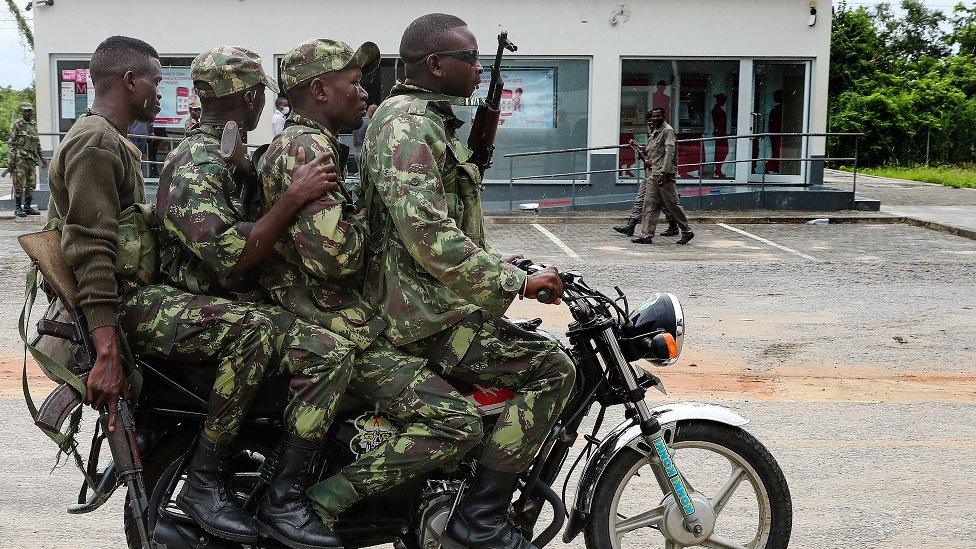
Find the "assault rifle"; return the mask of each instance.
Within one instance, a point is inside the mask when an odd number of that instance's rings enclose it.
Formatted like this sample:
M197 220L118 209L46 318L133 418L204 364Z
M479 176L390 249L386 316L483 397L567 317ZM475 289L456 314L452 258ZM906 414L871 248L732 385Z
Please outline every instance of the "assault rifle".
M73 411L82 405L82 396L77 389L84 386L84 379L93 366L96 355L89 333L87 321L78 304L78 288L74 274L61 255L60 232L52 229L20 236L17 240L42 274L46 283L64 306L70 318L70 323L49 319L42 319L37 326L40 335L69 340L80 347L80 365L74 373L64 366L48 359L45 368L65 382L53 391L34 415L35 424L63 447L64 443L74 444L73 439L59 440L63 423ZM86 503L80 495L79 504L69 507L69 513L84 513L95 509L103 503L120 480L127 485L131 513L136 522L142 547L148 549L153 546L149 537L147 521L148 498L142 476L142 465L134 418L128 402L120 398L118 405L119 420L114 431L108 431L108 413L101 412L99 419L104 437L108 442L113 460L96 483L91 482L94 493ZM93 442L93 450L89 460L89 470L97 463L97 449L100 443ZM92 470L86 471L86 480L90 481Z
M515 52L519 48L509 40L507 31L502 31L498 36L498 47L493 65L491 69L491 75L486 97L483 104L479 106L472 124L470 135L468 141L468 146L472 153L470 161L478 166L482 176L491 166L497 129L500 116L500 104L504 83L501 76L501 64L504 50Z

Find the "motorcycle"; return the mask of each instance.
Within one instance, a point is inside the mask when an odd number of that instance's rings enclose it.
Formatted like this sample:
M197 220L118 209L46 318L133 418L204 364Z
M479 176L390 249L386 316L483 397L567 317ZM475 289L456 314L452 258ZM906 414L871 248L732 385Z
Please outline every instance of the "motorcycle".
M687 326L678 298L669 293L657 293L631 311L624 291L612 298L588 286L578 272L560 273L564 284L562 299L574 318L566 333L570 346L562 347L576 365L576 384L568 402L529 469L521 477L509 518L537 548L547 547L561 531L564 544L583 534L587 549L650 547L784 548L788 545L792 524L791 496L784 475L770 452L742 427L749 420L724 407L693 402L650 406L646 397L651 388L664 390L660 378L634 363L643 360L662 367L678 360ZM123 484L129 486L124 523L128 547L205 548L242 547L206 534L174 504L207 409L207 399L215 377L210 368L137 359L144 381L140 399L131 403L134 467L124 444L110 444L113 461L99 471L98 452L105 432L96 430L89 459L91 493L83 486L78 503L69 507L68 513L89 513L99 508ZM390 543L406 549L439 549L439 538L475 472L477 448L455 465L438 469L381 494L364 499L338 518L335 528L348 548ZM250 411L229 463L233 484L246 509L252 509L268 485L290 379L270 378ZM347 395L341 405L314 467L312 479L323 479L391 437L398 426L370 404ZM511 392L488 387L456 385L483 413L484 431L490 434ZM66 383L50 394L41 407L38 421L57 428L80 404ZM625 419L603 436L599 435L609 409L622 406ZM539 329L542 320L510 321L523 330L558 341L555 336ZM579 435L583 421L597 407L589 434ZM530 274L544 267L523 260L517 265ZM568 483L577 478L572 507L567 507ZM539 301L550 302L554 297L540 291ZM561 496L554 488L564 472ZM117 465L126 463L127 476L118 473ZM55 337L60 337L48 324L44 332ZM268 539L259 547L279 547ZM134 484L132 475L141 471L141 481Z

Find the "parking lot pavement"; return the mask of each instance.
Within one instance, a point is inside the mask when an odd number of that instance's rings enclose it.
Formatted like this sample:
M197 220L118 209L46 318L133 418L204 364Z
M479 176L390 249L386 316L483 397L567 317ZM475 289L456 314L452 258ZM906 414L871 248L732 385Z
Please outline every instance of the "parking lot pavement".
M489 238L499 250L530 250L536 261L567 265L586 264L593 262L651 263L661 261L732 262L820 261L825 262L923 261L952 262L961 259L976 260L976 241L902 224L849 224L827 225L787 224L701 224L693 228L696 236L689 245L676 245L677 238L656 236L652 245L636 244L608 227L585 224L515 225L498 225L490 227Z
M815 225L703 224L694 227L697 236L688 247L676 245L673 238L656 237L654 246L635 245L606 226L555 224L488 225L490 243L501 252L520 252L537 261L580 271L592 286L606 291L618 284L628 295L632 308L657 290L672 291L681 301L689 324L680 361L656 372L669 390L668 397L652 391L653 403L691 400L725 404L753 420L747 427L769 447L785 472L793 496L795 548L976 548L974 523L968 513L944 512L964 506L976 481L976 259L975 241L907 225ZM20 306L26 264L12 236L36 226L0 221L0 317L7 319L0 329L0 412L5 431L0 447L0 547L121 547L121 499L117 496L93 515L69 516L62 510L77 491L79 476L66 466L52 472L53 446L30 422L19 392L21 347L14 325ZM508 312L513 316L541 316L547 329L561 335L571 319L566 308L518 300ZM654 531L630 547L661 547ZM607 417L607 429L622 418L616 410ZM567 547L584 548L582 536Z

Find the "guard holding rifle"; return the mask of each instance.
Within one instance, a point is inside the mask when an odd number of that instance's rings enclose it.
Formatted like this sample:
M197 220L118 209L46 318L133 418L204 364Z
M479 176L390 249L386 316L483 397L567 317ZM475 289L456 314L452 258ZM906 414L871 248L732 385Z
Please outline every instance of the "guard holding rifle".
M526 469L559 415L574 385L574 364L555 342L517 328L501 316L517 296L533 298L542 290L561 296L562 282L554 268L529 276L511 264L516 256L503 257L486 242L481 199L481 178L490 161L502 83L499 68L503 48L514 49L502 33L486 101L476 116L468 147L455 134L463 123L453 112L452 106L469 106L482 72L476 38L462 19L434 12L414 20L405 31L399 48L407 81L397 84L371 120L364 145L363 180L370 240L367 248L374 251L367 268L366 295L389 324L384 334L397 346L426 357L443 377L509 389L515 392L485 443L476 477L452 516L441 540L447 547L492 548L527 548L531 545L506 519L517 476Z
M632 239L632 243L651 244L661 211L664 210L677 224L682 234L677 244L686 244L695 236L688 224L688 220L680 205L676 185L676 138L674 130L665 120L665 111L661 108L654 108L647 115L649 135L648 141L643 149L632 139L629 144L641 157L645 166L645 196L641 222L642 236Z

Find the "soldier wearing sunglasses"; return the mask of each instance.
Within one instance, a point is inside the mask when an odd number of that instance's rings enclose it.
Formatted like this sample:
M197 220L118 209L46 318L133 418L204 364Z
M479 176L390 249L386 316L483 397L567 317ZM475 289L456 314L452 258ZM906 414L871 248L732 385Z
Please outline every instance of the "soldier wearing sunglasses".
M491 434L487 434L476 474L440 540L447 547L527 549L532 546L506 519L517 476L525 471L564 406L574 383L574 365L555 343L515 327L502 316L516 296L532 298L543 288L555 296L562 295L562 283L555 268L528 276L511 263L516 256L503 257L486 242L481 199L481 175L478 166L470 162L471 152L455 133L463 123L452 108L470 106L483 69L478 59L477 41L463 20L447 14L430 14L413 21L405 31L399 48L407 79L396 86L371 119L364 145L363 182L372 255L367 266L366 295L389 325L383 334L397 347L427 358L429 366L446 379L512 390L513 394Z

